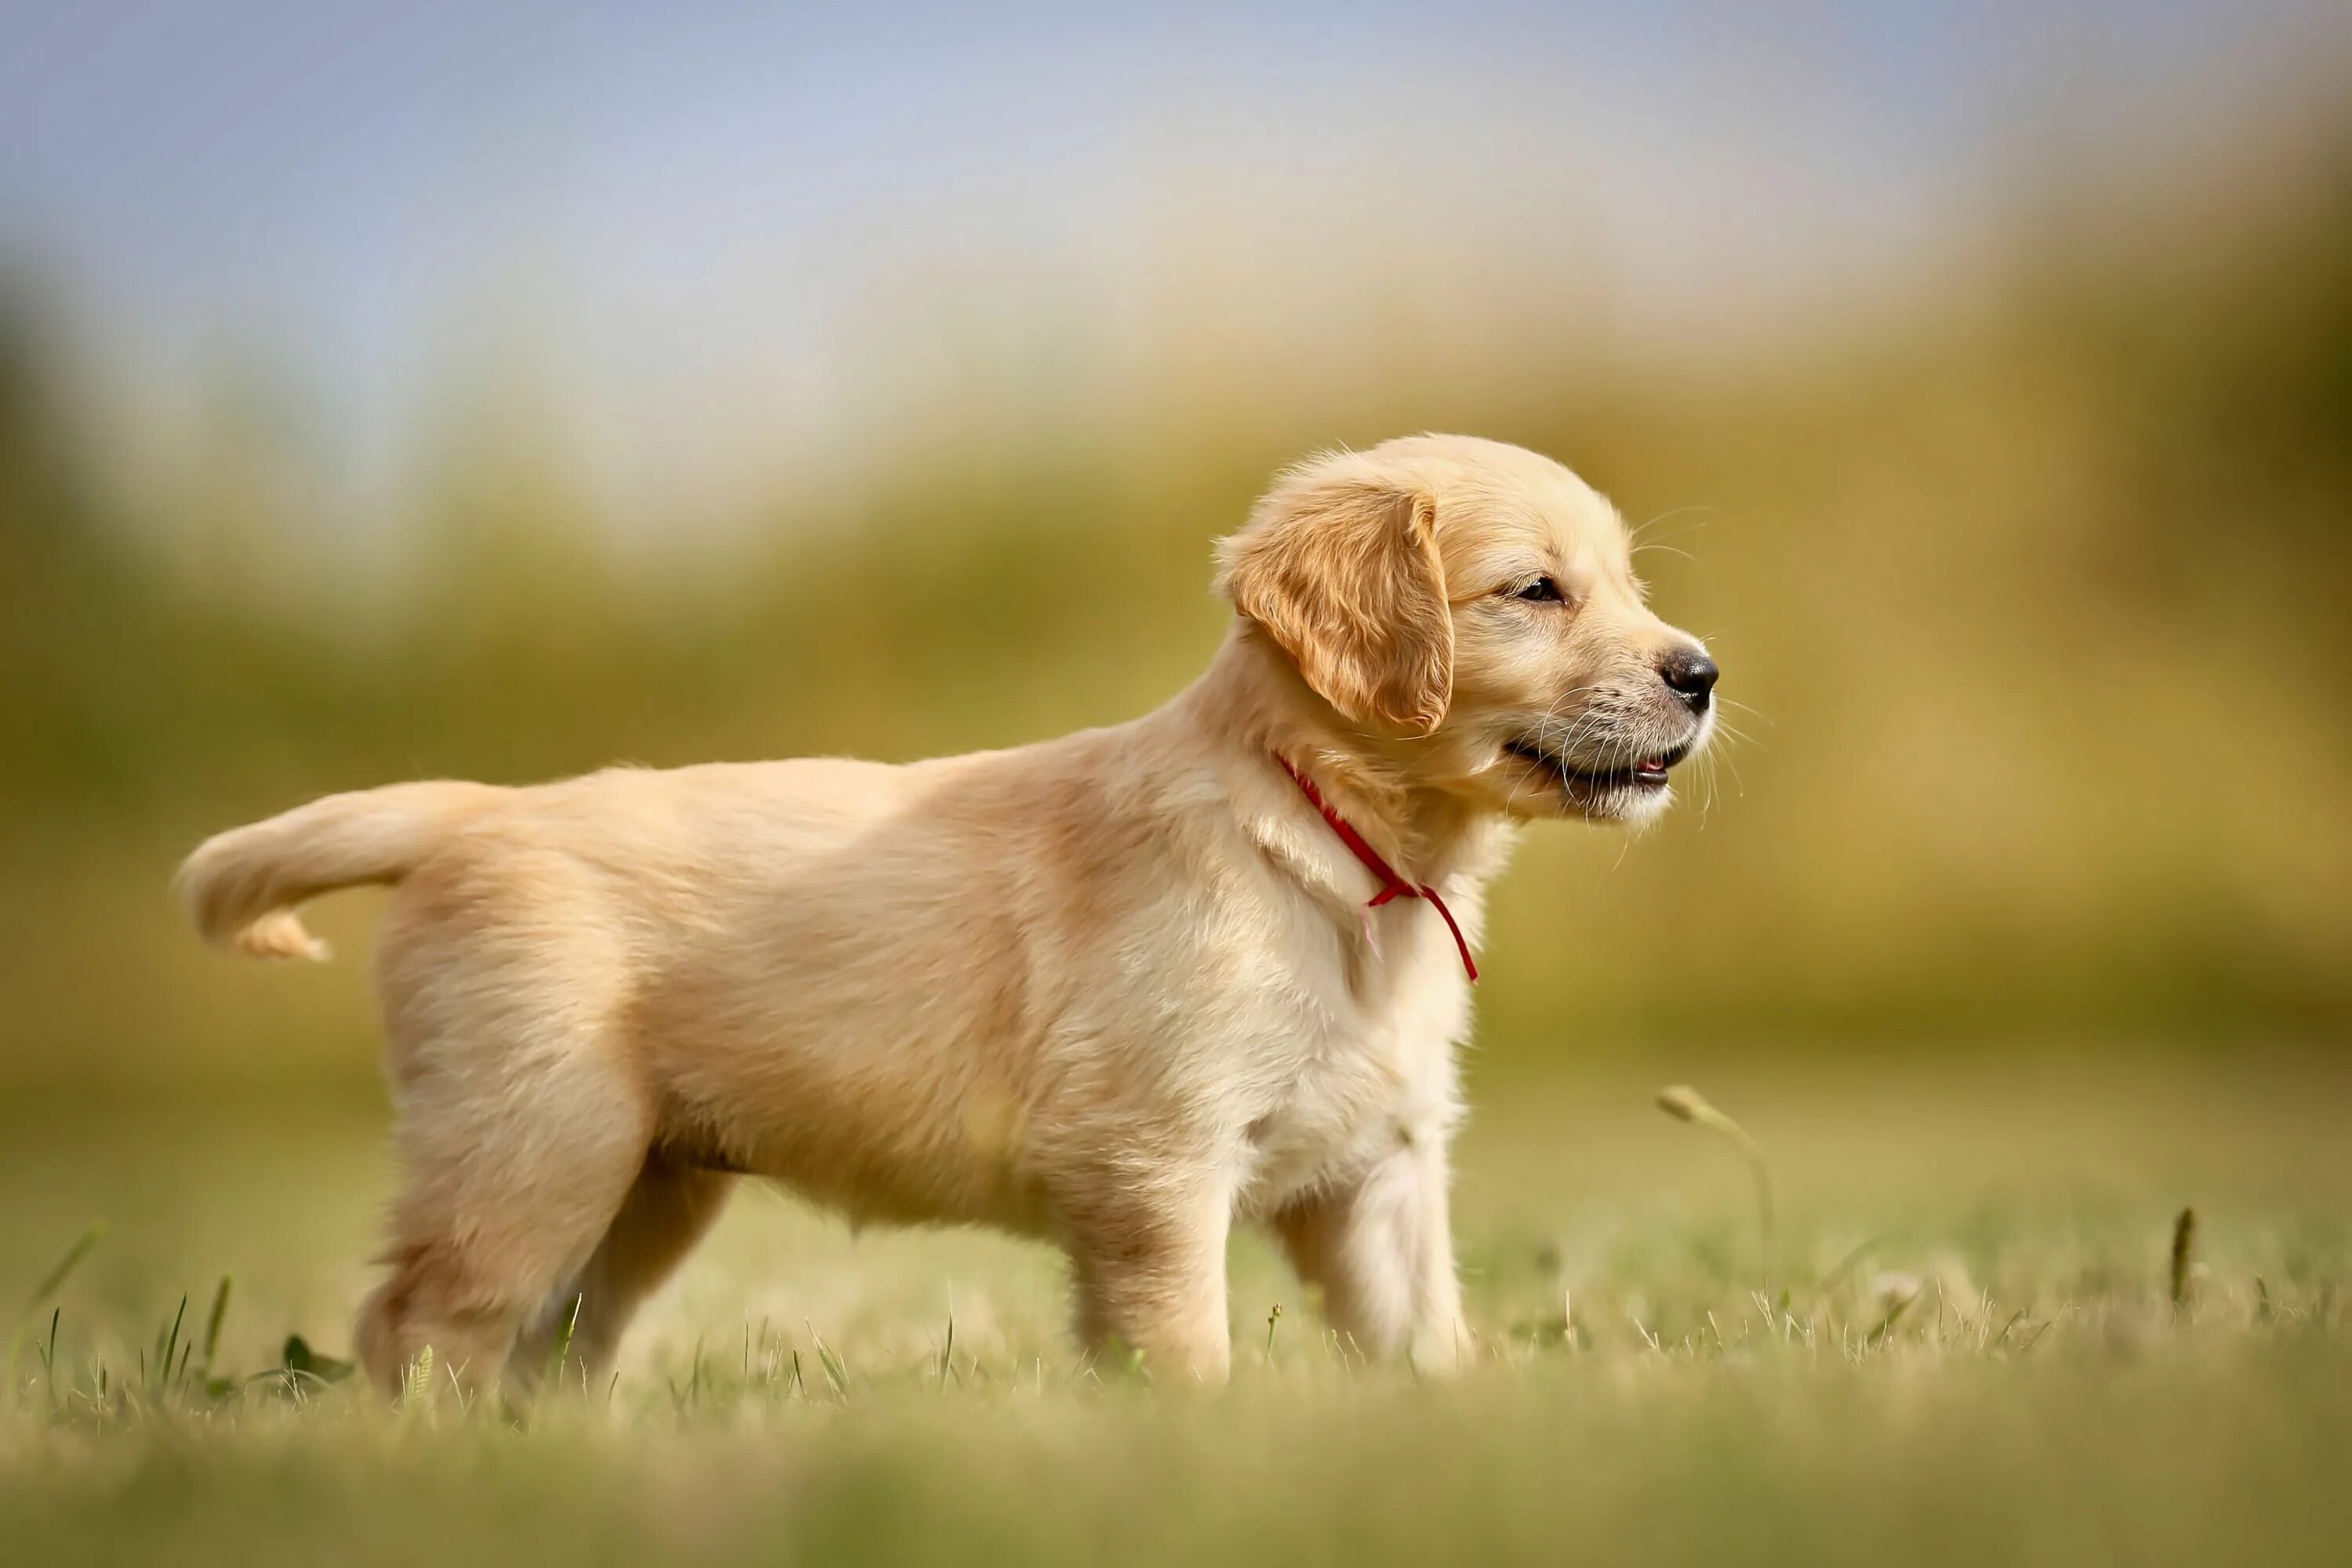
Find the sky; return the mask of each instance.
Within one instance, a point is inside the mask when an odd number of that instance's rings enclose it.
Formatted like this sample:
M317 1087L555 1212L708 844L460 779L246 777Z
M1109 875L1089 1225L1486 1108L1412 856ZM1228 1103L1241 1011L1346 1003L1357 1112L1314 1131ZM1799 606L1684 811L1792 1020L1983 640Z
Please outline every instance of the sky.
M1633 342L1715 352L1742 325L1798 321L1953 252L2064 150L2191 144L2318 59L2344 58L2345 20L2301 0L2015 5L1487 5L888 6L284 4L8 4L0 83L0 274L28 279L95 370L95 395L125 427L169 431L229 366L265 374L319 466L356 497L393 485L457 408L551 396L621 508L727 506L764 466L854 446L901 407L1117 386L1155 373L1202 321L1227 374L1246 374L1255 342L1337 362L1389 300L1470 339L1548 312L1583 313Z

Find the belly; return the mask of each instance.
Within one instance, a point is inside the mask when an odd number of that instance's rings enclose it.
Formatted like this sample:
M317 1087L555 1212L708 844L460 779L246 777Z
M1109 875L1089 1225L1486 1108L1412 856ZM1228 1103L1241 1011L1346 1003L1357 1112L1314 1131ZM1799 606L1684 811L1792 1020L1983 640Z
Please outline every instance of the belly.
M940 1099L928 1095L900 1098L823 1081L823 1075L810 1075L761 1099L761 1108L677 1104L669 1108L661 1141L664 1154L682 1162L765 1178L859 1225L986 1225L1023 1234L1040 1234L1046 1228L1044 1198L1021 1161L1022 1115L1013 1096L973 1088L951 1098L955 1109L941 1115Z

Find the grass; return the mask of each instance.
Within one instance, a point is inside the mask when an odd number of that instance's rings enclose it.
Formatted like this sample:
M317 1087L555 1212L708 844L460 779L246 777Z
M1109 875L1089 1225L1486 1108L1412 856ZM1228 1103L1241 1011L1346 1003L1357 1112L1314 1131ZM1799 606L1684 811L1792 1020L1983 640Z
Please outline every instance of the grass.
M973 1233L854 1235L790 1203L751 1193L646 1320L617 1378L584 1387L574 1374L525 1412L465 1402L443 1367L416 1367L396 1409L335 1378L340 1349L384 1184L373 1118L285 1104L29 1107L0 1131L0 1302L24 1304L23 1356L0 1407L0 1527L18 1561L679 1562L1741 1562L2333 1561L2345 1537L2344 1455L2352 1449L2352 1154L2340 1132L2352 1073L2332 1060L2105 1058L2033 1065L1774 1068L1730 1061L1692 1074L1760 1145L1778 1191L1778 1295L1767 1295L1754 1191L1733 1152L1656 1113L1649 1083L1591 1074L1491 1086L1463 1149L1458 1227L1484 1363L1451 1384L1360 1363L1255 1238L1234 1252L1234 1385L1217 1394L1151 1386L1147 1373L1083 1365L1063 1342L1059 1268L1043 1251Z

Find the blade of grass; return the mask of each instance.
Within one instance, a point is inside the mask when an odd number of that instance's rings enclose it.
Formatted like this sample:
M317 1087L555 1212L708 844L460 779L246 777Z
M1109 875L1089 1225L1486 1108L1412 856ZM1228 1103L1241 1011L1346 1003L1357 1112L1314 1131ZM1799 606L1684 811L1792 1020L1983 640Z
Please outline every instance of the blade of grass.
M810 1326L810 1332L822 1369L824 1373L836 1398L846 1404L848 1393L845 1367L833 1350Z
M2176 1217L2170 1250L2170 1300L2176 1315L2186 1313L2189 1303L2197 1229L2197 1217L2193 1207L2184 1206Z
M43 1382L52 1414L56 1413L59 1407L56 1380L55 1365L56 1347L59 1322L61 1318L61 1308L53 1308L47 1336L40 1350L43 1371Z
M561 1326L551 1344L542 1381L551 1383L557 1379L568 1358L584 1300L584 1295L575 1293Z
M1881 1343L1919 1297L1917 1292L1896 1298L1879 1321L1864 1338L1864 1350L1873 1349Z
M13 1391L18 1359L24 1341L37 1320L37 1307L47 1303L101 1239L106 1228L103 1221L92 1223L44 1279L30 1292L11 1331L5 1368L6 1386Z
M232 1278L225 1273L219 1283L208 1315L203 1347L202 1374L209 1381L214 1370L220 1339L231 1296Z
M159 1355L156 1372L167 1392L173 1379L175 1360L181 1349L180 1334L184 1325L188 1298L184 1293L180 1299L177 1310L165 1335L159 1339Z
M421 1348L416 1357L407 1369L403 1380L401 1407L404 1412L414 1411L425 1405L431 1394L435 1353L431 1345Z

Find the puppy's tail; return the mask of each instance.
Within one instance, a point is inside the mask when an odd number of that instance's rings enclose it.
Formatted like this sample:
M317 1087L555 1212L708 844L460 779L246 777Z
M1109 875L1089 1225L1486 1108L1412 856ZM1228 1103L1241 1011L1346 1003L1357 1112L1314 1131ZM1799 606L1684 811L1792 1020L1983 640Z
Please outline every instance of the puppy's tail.
M449 830L476 816L509 792L494 785L436 780L329 796L262 822L222 833L203 843L182 865L175 880L192 920L205 941L257 956L327 958L327 946L309 932L293 911L296 905L320 893L350 886L397 883L416 868Z

